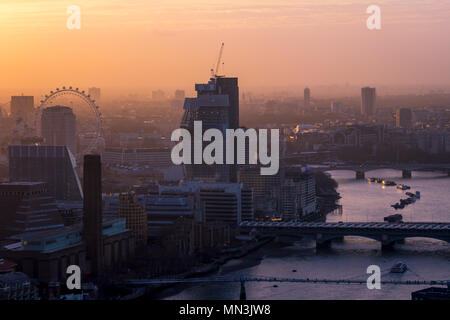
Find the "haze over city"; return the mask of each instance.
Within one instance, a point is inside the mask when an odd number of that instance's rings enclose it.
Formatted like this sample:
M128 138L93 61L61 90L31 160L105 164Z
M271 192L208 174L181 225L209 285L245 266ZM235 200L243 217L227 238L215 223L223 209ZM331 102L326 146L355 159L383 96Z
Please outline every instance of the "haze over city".
M300 306L299 300L450 300L450 41L450 2L441 0L239 0L0 0L0 305L2 300L74 300L143 301L143 314L164 314L165 319L194 319L235 316L278 319L282 310L297 317L310 306L314 315L324 311L313 304ZM340 313L337 303L328 309ZM278 300L294 300L282 306ZM157 300L173 300L163 305Z
M221 72L229 76L238 75L241 87L250 90L266 87L299 89L303 86L328 85L383 85L404 86L419 85L444 87L450 85L450 44L446 39L450 31L447 19L450 12L450 3L445 1L376 1L381 8L382 30L368 30L366 8L373 2L357 0L335 1L329 0L277 1L273 0L255 1L187 1L183 0L155 1L109 1L4 0L0 5L0 67L2 71L0 82L0 96L7 97L11 94L19 94L15 88L19 87L31 94L43 94L55 86L70 85L84 87L95 85L103 87L105 94L134 91L144 92L149 89L178 87L193 93L192 83L200 81L209 75L209 70L215 63L220 42L226 43ZM69 5L78 5L81 9L81 30L69 30L66 26Z

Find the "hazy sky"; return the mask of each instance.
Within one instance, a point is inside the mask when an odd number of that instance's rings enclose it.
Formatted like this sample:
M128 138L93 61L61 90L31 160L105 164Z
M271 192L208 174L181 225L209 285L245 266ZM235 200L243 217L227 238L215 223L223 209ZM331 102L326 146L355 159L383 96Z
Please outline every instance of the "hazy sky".
M224 69L227 75L239 77L241 87L330 84L347 82L354 84L450 84L450 0L389 0L385 1L343 0L89 0L0 0L0 89L13 88L18 90L30 88L52 89L61 85L113 87L129 89L134 87L145 88L171 87L192 88L194 82L207 80L210 68L215 64L221 41L225 42ZM382 30L369 31L366 26L367 8L371 3L381 7ZM81 30L70 30L66 28L67 8L71 5L81 6Z

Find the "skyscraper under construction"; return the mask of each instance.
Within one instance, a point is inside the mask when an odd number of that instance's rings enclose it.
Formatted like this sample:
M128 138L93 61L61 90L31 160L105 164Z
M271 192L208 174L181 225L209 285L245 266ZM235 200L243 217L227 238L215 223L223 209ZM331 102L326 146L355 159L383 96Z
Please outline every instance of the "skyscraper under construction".
M239 127L239 96L238 79L216 76L211 78L209 82L205 84L196 84L195 87L197 94L197 98L186 98L184 105L184 113L180 127L190 131L192 136L194 131L194 121L202 121L202 131L212 128L220 130L224 137L226 129L235 129ZM236 182L237 178L237 174L236 165L218 164L209 165L205 164L185 164L185 175L187 180L199 180L225 182ZM224 153L226 147L224 144Z

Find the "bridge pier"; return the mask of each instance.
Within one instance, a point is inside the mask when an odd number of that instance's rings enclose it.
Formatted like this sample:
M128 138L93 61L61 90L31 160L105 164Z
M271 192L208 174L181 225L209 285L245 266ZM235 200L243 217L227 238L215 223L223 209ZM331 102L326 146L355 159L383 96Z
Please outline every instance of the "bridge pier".
M389 235L385 234L384 233L381 237L381 250L384 251L392 251L394 250L394 246L396 241L391 239L390 239Z
M402 170L402 178L410 178L412 177L412 173L411 170Z
M339 236L341 237L337 237L332 240L334 242L342 243L344 240L344 236Z
M382 243L381 250L383 252L389 252L394 250L394 244L396 243L392 242L389 242L391 243Z
M322 233L317 233L316 236L316 248L317 250L324 249L329 249L331 246L331 242L333 241L326 239L324 239L324 237Z
M365 179L365 172L363 171L356 171L356 178L357 180L361 180Z
M327 240L329 241L324 241L322 242L316 241L316 250L326 250L331 248L331 240Z

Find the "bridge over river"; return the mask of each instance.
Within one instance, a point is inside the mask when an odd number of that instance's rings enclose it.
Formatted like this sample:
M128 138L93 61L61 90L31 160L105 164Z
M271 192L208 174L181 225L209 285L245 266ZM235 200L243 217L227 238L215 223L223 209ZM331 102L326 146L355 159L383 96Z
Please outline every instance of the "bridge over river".
M389 164L379 165L375 164L353 165L349 165L319 166L311 168L315 171L324 171L341 170L354 171L357 179L364 179L366 172L375 170L384 169L391 169L398 170L402 171L402 178L412 178L412 171L441 171L447 173L450 177L450 164L405 164Z
M332 240L337 239L341 239L345 236L358 236L373 239L381 242L383 247L391 247L396 242L412 237L431 238L445 241L450 243L450 223L433 223L427 222L413 223L409 222L405 223L371 222L340 222L336 223L328 222L242 222L239 226L240 231L244 233L251 233L258 232L265 235L286 236L292 236L315 240L318 247L329 246Z
M258 276L230 275L228 276L221 276L198 278L171 278L149 279L134 279L124 280L117 283L121 286L134 287L139 287L175 284L192 284L219 283L240 282L240 300L246 300L247 296L245 286L245 282L294 283L332 284L337 285L367 285L368 280L366 279L355 280L349 279L321 279L299 278L288 278L276 277ZM447 286L447 288L450 288L450 280L380 280L380 285L404 285L408 286L429 285Z
M261 276L234 276L221 276L197 278L171 278L149 279L134 279L124 280L120 282L121 285L136 286L171 284L185 283L186 284L216 283L231 282L258 282L301 283L333 284L355 284L359 285L367 283L367 279L361 279L357 280L353 279L321 279L299 278L285 278ZM450 280L381 280L380 283L387 285L436 285L445 286L450 284Z

